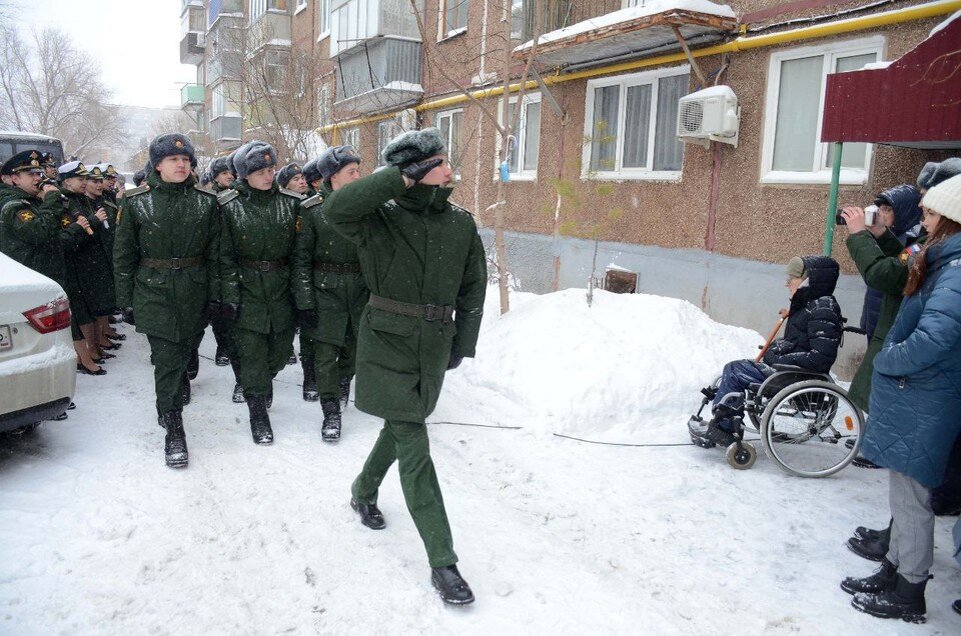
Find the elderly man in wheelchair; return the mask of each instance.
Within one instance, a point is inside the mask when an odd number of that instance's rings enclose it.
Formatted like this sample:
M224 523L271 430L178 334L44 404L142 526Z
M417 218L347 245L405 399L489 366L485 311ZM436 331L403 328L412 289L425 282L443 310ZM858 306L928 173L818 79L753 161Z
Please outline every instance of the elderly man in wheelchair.
M712 405L712 417L707 421L698 414L691 418L688 425L692 440L698 446L709 448L719 445L729 448L728 460L735 468L749 468L756 454L752 446L743 442L745 409L756 429L768 428L765 448L771 455L773 445L788 442L796 443L829 430L831 443L837 443L843 435L833 421L842 398L846 409L842 417L854 429L854 419L860 424L861 413L849 403L843 390L835 385L828 374L836 358L844 329L840 308L833 294L839 275L839 264L828 256L793 257L788 264L786 286L790 293L790 308L781 310L781 317L787 319L784 337L773 342L764 354L762 361L738 360L726 364L718 383L701 391L705 397L702 408L710 401ZM791 462L774 457L780 466L792 473Z

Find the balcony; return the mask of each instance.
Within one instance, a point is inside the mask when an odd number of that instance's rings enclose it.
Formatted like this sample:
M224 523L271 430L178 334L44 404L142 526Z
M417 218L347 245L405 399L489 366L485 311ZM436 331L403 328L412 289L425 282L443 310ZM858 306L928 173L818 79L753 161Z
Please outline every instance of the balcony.
M242 133L242 117L238 114L226 114L219 116L213 117L210 122L210 137L220 146L226 146L232 144L239 145Z
M268 8L263 14L252 20L248 28L249 52L254 53L267 46L274 48L281 47L291 47L291 16L288 10L276 8Z
M183 111L196 113L203 109L205 100L205 90L203 85L191 84L187 84L181 88L181 106Z
M203 63L205 48L205 34L201 32L188 32L182 38L180 44L180 62L183 64L197 65Z
M330 28L331 32L330 55L334 57L350 52L356 47L361 46L368 40L379 37L395 37L419 42L421 38L417 26L416 18L412 11L408 0L331 0ZM423 10L422 1L420 5Z
M206 35L207 55L206 84L211 85L222 79L235 79L240 77L240 72L244 57L243 52L246 48L245 25L243 15L221 13L212 24Z
M368 114L393 110L416 103L424 95L421 83L421 42L381 37L367 42L339 55L339 75L337 83L337 97L334 106L339 110Z

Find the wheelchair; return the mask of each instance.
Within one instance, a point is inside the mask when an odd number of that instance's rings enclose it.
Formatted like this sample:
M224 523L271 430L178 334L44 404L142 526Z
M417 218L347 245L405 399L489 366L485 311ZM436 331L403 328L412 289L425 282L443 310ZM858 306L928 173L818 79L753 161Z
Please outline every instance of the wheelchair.
M793 366L776 364L774 373L762 383L751 384L743 393L743 410L753 433L757 433L766 454L778 467L790 474L801 477L823 477L831 475L846 467L858 454L865 425L863 414L850 400L845 390L834 382L829 374L814 372ZM743 436L748 427L743 417L735 417L734 441L727 447L726 458L732 468L744 470L751 468L757 459L757 449ZM696 432L703 424L702 411L716 396L720 377L712 385L701 390L704 397L698 412L689 419L688 426L692 441L698 446L709 448L715 445Z

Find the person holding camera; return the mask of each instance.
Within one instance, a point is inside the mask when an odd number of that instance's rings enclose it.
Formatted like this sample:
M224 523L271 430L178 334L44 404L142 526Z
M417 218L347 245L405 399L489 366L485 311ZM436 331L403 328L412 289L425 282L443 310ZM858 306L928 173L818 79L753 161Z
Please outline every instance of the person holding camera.
M917 232L910 229L903 234L904 244L895 230L907 227L915 216L909 204L915 199L908 186L898 186L879 194L881 220L890 219L883 204L888 202L895 217L889 228L886 223L866 224L863 210L853 206L845 207L841 214L849 233L846 243L848 251L869 289L877 290L881 296L877 319L864 357L853 379L848 393L853 402L865 412L869 413L873 359L879 351L899 309L908 275L908 257L920 250L926 239L924 228ZM846 544L852 551L866 559L880 561L887 552L891 526L881 531L860 526ZM961 158L952 158L939 163L928 163L920 173L917 182L919 196L950 177L961 173ZM947 488L935 489L938 512L956 505L960 493L956 493L956 478L949 477ZM961 474L961 452L956 448L950 463L949 475ZM859 465L872 465L861 457L856 460Z
M903 302L881 349L874 358L871 387L870 416L862 448L865 457L890 471L891 539L882 567L870 577L845 579L840 587L853 595L852 607L874 616L923 623L926 611L924 593L933 561L934 519L931 490L943 482L951 450L961 430L961 341L961 174L928 190L922 200L927 238L924 248L910 258Z

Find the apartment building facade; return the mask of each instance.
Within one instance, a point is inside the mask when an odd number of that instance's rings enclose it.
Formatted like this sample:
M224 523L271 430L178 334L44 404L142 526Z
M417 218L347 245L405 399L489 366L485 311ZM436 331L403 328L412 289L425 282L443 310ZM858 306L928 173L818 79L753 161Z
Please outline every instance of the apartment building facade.
M822 252L833 156L819 136L827 75L896 59L926 39L933 28L961 6L956 1L882 0L731 0L725 4L693 0L184 0L185 38L181 43L182 60L199 60L195 101L183 101L198 114L198 129L207 131L216 152L225 152L246 138L243 90L229 61L243 58L224 52L222 31L256 24L267 16L277 23L266 49L317 60L303 90L316 105L312 117L325 142L354 144L372 170L386 141L403 130L435 124L446 134L461 184L454 199L474 212L480 226L490 227L500 191L510 238L509 265L527 290L583 286L609 263L638 273L638 290L690 299L719 319L765 330L769 321L741 308L748 302L784 303L779 264L793 255ZM865 205L882 189L914 180L924 162L949 157L951 150L914 150L883 145L846 144L841 160L840 201ZM714 85L730 86L740 108L737 142L700 145L678 141L676 127L679 98ZM855 276L846 276L839 292L846 315L856 322L863 288ZM525 76L525 91L508 90L507 122L519 111L504 157L498 125L504 123L504 76L515 86ZM839 231L832 248L847 273L854 273ZM190 34L205 45L202 54L192 54ZM934 7L922 16L909 11L919 6ZM863 95L865 102L892 96ZM510 180L499 188L502 171Z

